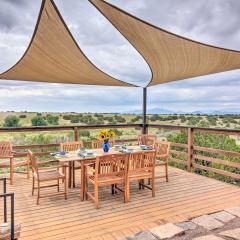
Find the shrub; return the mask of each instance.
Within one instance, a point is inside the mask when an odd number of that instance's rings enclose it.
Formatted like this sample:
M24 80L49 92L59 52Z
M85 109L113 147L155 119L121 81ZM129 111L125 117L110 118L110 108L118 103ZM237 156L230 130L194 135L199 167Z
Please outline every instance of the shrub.
M126 121L126 119L125 118L121 116L115 115L115 121L117 121L119 123L125 123Z
M68 115L70 114L66 115L63 115L63 119L66 120L71 120L71 116L73 115Z
M2 126L7 127L20 127L20 120L17 116L13 115L9 115L11 116L7 116L4 121L4 125Z
M54 125L58 125L59 123L59 117L58 116L54 116L49 114L49 115L46 116L46 119L49 124Z
M91 133L90 135L90 131L86 130L82 130L80 131L79 132L79 136L84 137L90 137Z
M46 126L47 124L47 123L42 116L36 116L31 119L32 125L33 126Z
M70 119L71 121L69 122L74 123L79 123L80 119L81 118L77 115L72 115Z
M156 114L152 115L149 119L149 120L154 122L158 120L159 118L160 117Z
M23 114L18 117L20 118L26 118L28 117L24 114Z

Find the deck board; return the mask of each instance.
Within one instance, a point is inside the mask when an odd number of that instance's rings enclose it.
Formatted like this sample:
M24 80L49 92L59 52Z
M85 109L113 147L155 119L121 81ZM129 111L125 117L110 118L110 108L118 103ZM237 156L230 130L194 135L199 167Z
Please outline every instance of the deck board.
M15 181L13 186L8 186L8 191L15 191L15 214L16 222L22 223L21 239L31 240L46 239L52 240L61 239L92 239L107 240L122 239L126 236L167 222L179 222L204 214L219 211L225 208L232 207L240 205L240 188L229 184L174 168L170 168L170 182L166 183L163 179L157 181L157 189L155 198L151 198L151 192L147 190L143 190L139 191L136 184L132 184L131 189L131 202L124 204L122 195L111 196L109 188L103 188L100 192L100 209L96 210L93 203L89 201L80 202L79 188L70 189L68 199L66 201L60 196L43 199L40 200L40 205L36 206L36 198L31 196L31 180L27 180L24 175L15 174Z

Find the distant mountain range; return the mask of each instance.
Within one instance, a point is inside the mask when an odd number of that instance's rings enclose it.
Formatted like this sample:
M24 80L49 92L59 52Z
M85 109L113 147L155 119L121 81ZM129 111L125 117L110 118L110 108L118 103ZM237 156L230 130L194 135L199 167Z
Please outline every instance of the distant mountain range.
M235 114L240 114L240 110L238 111L232 111L224 110L220 111L212 110L205 110L189 112L183 111L174 111L166 109L156 108L151 108L153 109L148 109L147 112L149 114L192 114L197 115L195 114L205 115L203 114L212 115L218 115ZM142 114L142 110L131 110L133 111L120 112L123 114Z

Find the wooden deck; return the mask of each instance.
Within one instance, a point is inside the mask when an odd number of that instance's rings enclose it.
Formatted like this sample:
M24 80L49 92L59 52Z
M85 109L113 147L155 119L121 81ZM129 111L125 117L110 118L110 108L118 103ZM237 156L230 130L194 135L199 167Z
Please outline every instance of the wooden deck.
M179 222L196 216L221 210L225 208L232 207L240 205L240 188L212 179L183 171L175 168L170 168L170 182L166 183L163 179L157 181L157 190L155 199L151 197L151 192L147 190L143 190L139 191L136 185L132 185L131 198L131 202L124 205L122 195L111 196L109 187L102 189L100 196L100 209L96 210L92 201L79 202L79 188L69 190L69 197L66 201L61 197L53 197L40 200L40 206L36 206L36 198L31 196L31 180L27 180L24 175L15 174L15 181L14 186L8 186L8 192L15 191L15 214L16 222L22 223L23 230L20 238L25 240L54 239L83 239L108 240L119 239L145 229L151 228L160 224L168 222Z

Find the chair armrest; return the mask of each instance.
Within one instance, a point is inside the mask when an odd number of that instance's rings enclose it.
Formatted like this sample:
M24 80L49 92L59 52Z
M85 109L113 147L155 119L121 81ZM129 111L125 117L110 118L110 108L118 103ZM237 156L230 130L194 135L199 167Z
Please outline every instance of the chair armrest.
M59 163L59 161L57 160L47 160L49 161L39 162L38 160L38 164L37 162L38 166L40 165L51 164L57 163L58 165Z
M5 159L14 158L13 154L12 156L0 156L1 159Z
M157 153L156 158L166 158L170 155L166 154L158 154Z
M53 170L58 170L58 168L64 167L66 166L60 165L55 165L57 166L43 167L37 169L40 171Z

